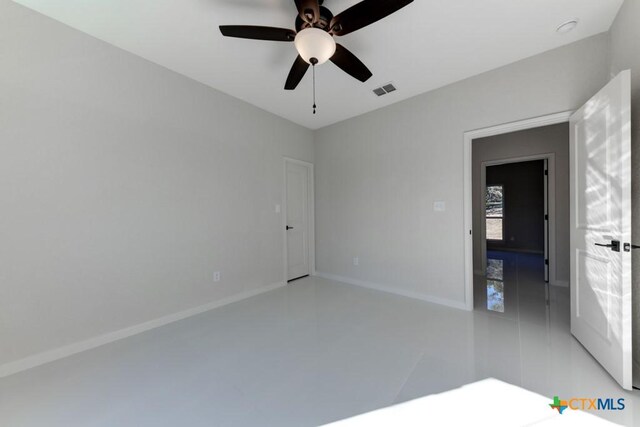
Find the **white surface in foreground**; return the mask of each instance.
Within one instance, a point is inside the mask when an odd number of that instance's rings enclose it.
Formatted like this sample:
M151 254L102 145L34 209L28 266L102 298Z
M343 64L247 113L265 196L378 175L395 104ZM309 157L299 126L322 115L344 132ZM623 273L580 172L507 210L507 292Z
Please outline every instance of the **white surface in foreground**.
M442 393L424 397L375 411L327 425L335 427L379 426L411 426L442 425L464 426L471 425L514 426L548 426L552 425L585 426L611 426L615 424L584 412L566 409L561 414L549 407L550 399L516 386L494 379L487 379Z

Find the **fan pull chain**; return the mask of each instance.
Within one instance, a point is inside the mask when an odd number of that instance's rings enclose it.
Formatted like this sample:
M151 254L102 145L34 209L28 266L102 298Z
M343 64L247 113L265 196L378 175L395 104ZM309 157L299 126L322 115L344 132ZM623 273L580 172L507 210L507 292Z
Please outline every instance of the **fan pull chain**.
M315 64L316 63L312 64L313 78L313 113L315 116L316 112L316 93L315 74Z

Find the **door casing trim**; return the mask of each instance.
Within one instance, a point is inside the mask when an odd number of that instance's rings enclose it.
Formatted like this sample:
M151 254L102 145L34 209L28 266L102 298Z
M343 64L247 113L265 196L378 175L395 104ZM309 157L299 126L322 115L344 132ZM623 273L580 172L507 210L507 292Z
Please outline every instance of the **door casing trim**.
M465 276L465 306L467 310L473 311L473 235L472 220L473 216L472 205L473 200L472 185L472 144L474 139L482 138L492 136L561 123L568 123L573 111L561 112L504 124L464 132L463 139L464 144L463 167L463 194L464 226L462 233L464 253L463 253Z

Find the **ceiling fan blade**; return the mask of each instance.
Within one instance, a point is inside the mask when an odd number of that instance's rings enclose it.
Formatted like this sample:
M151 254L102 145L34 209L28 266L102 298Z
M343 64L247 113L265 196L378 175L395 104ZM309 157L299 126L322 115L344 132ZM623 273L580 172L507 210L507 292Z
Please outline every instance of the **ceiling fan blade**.
M330 32L335 35L339 36L343 36L367 26L395 12L411 3L414 0L364 0L347 9L333 18L330 25Z
M261 26L239 25L223 25L219 27L221 32L224 36L249 39L275 41L290 42L294 41L296 35L295 31L289 29Z
M306 73L309 65L299 54L290 71L285 84L285 90L294 90L300 82Z
M299 13L299 16L306 22L311 24L315 23L319 20L320 16L320 8L318 0L294 0Z
M334 64L353 77L362 82L367 81L372 75L371 71L353 54L348 50L339 44L336 44L336 50L334 54L330 59Z

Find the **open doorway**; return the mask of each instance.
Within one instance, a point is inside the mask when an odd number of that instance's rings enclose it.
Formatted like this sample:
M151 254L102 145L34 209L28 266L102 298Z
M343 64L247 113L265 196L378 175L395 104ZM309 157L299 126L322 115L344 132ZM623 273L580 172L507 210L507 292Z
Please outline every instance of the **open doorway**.
M508 299L512 301L525 291L531 304L536 298L540 309L547 306L549 297L549 238L548 167L550 154L535 160L506 160L483 162L481 166L480 194L475 195L473 199L484 199L479 208L474 213L481 216L481 230L479 236L481 241L482 261L480 276L476 279L474 308L502 313L506 310L505 293L516 293Z
M480 186L475 188L482 193L474 195L474 200L480 201L480 206L475 207L474 213L481 216L478 240L484 238L485 242L480 244L481 257L480 274L486 273L487 259L487 252L515 252L539 255L543 264L543 280L550 283L550 266L555 266L555 251L552 257L548 248L555 245L555 233L549 234L552 225L555 231L555 190L549 198L549 172L555 179L555 153L520 158L481 162ZM550 237L554 237L554 242L550 245ZM555 273L552 282L555 283Z
M631 128L630 124L631 96L631 73L627 69L614 78L575 113L566 112L470 131L464 133L464 192L465 300L467 309L474 310L476 274L478 267L485 272L487 301L504 299L495 306L507 305L506 286L501 296L499 284L491 287L487 274L492 275L497 270L500 277L505 277L504 260L491 266L483 265L476 255L480 247L475 242L479 237L473 206L474 201L472 189L478 180L475 170L477 162L472 166L479 139L504 137L513 140L513 135L548 129L563 123L569 132L569 150L557 150L558 180L550 188L555 188L558 226L555 232L557 261L555 265L556 283L545 284L545 288L561 289L561 268L569 267L565 273L571 285L564 290L565 303L556 298L562 317L555 325L568 330L623 388L630 390L638 369L632 371L632 364L638 359L633 355L631 259L630 252L635 247L631 243ZM520 155L511 151L527 150L534 147L515 140L503 147L508 153L501 153L502 158ZM569 190L563 197L559 180L566 177L569 184ZM565 214L560 214L560 204L565 200L569 206ZM569 161L561 161L558 152L564 152ZM564 233L570 235L566 244ZM547 326L551 318L547 312ZM568 219L568 224L559 223Z
M508 315L520 315L519 311L528 310L530 315L544 319L548 313L550 286L560 289L554 293L568 299L569 265L569 237L568 233L569 211L569 127L566 122L474 139L472 143L472 153L473 289L473 309ZM568 308L562 317L569 317Z

